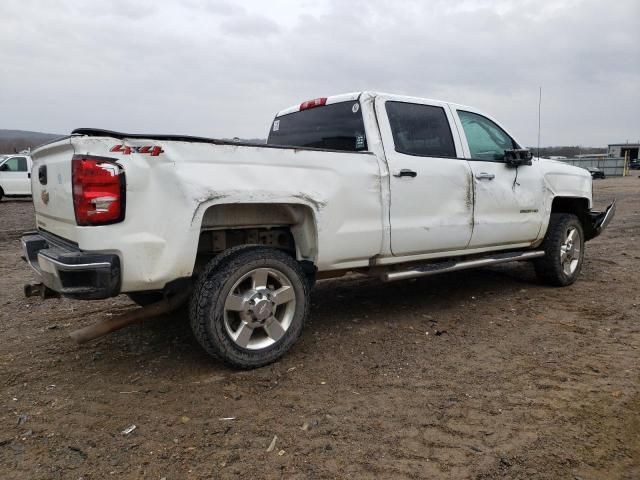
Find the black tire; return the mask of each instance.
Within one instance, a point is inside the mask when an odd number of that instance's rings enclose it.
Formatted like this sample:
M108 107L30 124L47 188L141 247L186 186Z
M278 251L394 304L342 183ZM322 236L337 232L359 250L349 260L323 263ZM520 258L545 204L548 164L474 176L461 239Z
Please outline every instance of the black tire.
M211 260L197 279L191 299L190 310L190 321L193 332L200 345L211 355L234 367L246 369L261 367L273 362L285 354L292 346L301 334L309 310L309 287L305 273L298 262L283 251L263 246L247 245L232 248ZM288 314L289 325L278 340L265 340L276 342L263 348L248 346L244 349L233 338L229 330L229 319L225 311L227 298L236 284L256 269L268 269L283 275L295 295ZM258 334L267 333L267 329L259 326L252 331ZM275 318L279 307L274 306L273 314ZM242 311L239 315L247 315L246 311Z
M582 267L584 255L584 234L582 226L578 218L574 214L556 213L551 215L549 226L544 240L541 247L545 252L545 256L534 261L534 266L538 279L545 283L555 286L567 286L573 284L579 275ZM570 258L569 265L574 260L578 260L574 267L569 266L561 261L561 249L566 244L568 233L574 229L577 238L572 242L573 246L577 241L579 250L566 258Z
M0 201L1 201L4 195L4 192L2 188L0 188Z
M316 274L314 273L307 273L306 276L307 284L309 292L315 288L316 282Z

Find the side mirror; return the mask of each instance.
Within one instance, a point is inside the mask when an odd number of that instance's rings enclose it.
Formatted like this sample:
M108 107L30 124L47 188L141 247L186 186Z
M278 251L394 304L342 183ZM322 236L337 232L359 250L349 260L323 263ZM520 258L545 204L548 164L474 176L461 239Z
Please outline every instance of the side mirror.
M8 170L8 166L7 164L3 164L1 165L0 166L0 171L6 171Z
M532 160L533 154L527 149L510 149L504 151L505 155L504 159L507 165L513 167L517 167L523 165L532 165Z

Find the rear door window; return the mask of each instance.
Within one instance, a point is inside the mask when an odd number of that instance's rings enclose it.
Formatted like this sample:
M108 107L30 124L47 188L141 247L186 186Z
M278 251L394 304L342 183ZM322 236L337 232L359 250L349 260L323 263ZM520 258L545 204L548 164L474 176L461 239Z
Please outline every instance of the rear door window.
M280 145L350 151L367 151L367 144L363 119L359 101L347 101L308 109L280 116L275 119L271 128L267 143L273 145Z
M437 106L391 101L386 101L386 108L387 114L390 123L396 151L403 154L430 157L456 157L456 151L450 126L445 112L442 107Z

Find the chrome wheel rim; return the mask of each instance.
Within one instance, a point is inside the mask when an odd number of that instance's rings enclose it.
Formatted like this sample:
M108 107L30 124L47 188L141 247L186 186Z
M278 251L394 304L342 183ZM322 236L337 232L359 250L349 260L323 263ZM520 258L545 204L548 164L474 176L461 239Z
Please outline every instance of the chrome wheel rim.
M566 233L564 241L561 245L560 250L560 262L564 273L569 276L574 274L579 264L581 247L581 240L578 231L575 227L570 227Z
M229 336L237 346L250 350L260 350L271 346L283 337L291 325L295 314L296 297L292 282L280 271L270 268L257 268L246 273L233 285L226 297L224 307L224 326Z

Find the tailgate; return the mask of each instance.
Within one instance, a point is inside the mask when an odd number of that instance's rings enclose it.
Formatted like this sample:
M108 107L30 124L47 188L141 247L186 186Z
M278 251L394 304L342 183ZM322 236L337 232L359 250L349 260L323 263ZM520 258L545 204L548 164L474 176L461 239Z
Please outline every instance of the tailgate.
M33 200L36 216L36 223L38 228L68 240L76 242L76 222L74 210L72 191L72 159L74 152L70 137L67 137L41 147L34 151L32 155L33 162L31 179Z

